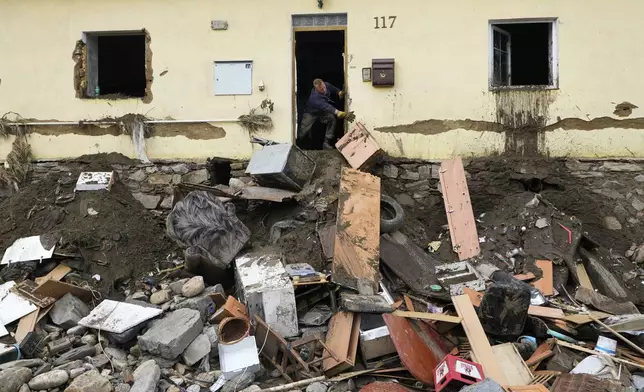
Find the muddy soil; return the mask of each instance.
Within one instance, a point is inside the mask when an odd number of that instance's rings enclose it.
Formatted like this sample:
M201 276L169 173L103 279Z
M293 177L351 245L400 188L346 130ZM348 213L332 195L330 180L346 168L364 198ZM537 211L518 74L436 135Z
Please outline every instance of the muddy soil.
M12 197L0 201L0 248L7 248L18 238L36 235L48 235L60 240L56 252L66 256L56 256L80 271L81 278L106 297L114 292L114 286L133 278L140 278L155 270L155 263L163 262L175 246L173 242L165 236L165 225L164 220L151 214L135 199L122 183L116 182L109 192L77 192L73 201L66 204L56 204L57 196L72 195L79 172L73 161L68 163L69 173L50 172L43 180L29 185ZM77 160L89 163L89 170L110 171L112 164L133 164L128 158L118 154L84 156ZM6 267L0 275L11 277L10 268ZM90 278L96 274L100 275L100 281Z

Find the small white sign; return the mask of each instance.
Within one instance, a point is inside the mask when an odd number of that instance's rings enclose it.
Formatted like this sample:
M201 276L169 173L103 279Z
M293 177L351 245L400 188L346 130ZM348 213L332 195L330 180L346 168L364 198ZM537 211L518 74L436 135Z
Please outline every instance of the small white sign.
M482 378L476 366L473 365L462 361L457 360L455 366L455 370L459 373L466 376L481 380Z

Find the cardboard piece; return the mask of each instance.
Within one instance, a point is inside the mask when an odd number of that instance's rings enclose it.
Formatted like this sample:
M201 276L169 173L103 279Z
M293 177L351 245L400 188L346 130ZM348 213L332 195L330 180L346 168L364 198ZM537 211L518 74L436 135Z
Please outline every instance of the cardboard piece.
M380 178L356 170L343 167L340 187L336 225L336 236L334 246L334 256L332 270L332 280L338 285L358 290L358 279L372 286L374 292L378 292L380 277L379 271L380 243Z
M462 319L461 323L470 343L473 353L483 367L485 375L502 385L508 385L505 375L491 347L470 299L467 295L460 295L451 298L458 314Z
M455 158L455 159L442 161L440 171L440 181L453 249L458 255L461 261L474 257L480 253L479 240L464 169L461 158Z
M331 377L351 368L355 365L357 350L359 341L360 325L360 315L348 312L338 312L332 317L328 326L328 330L326 338L326 345L338 358L338 360L330 357L323 360L323 368L327 377Z
M360 170L365 170L370 168L375 165L379 158L384 155L384 151L380 147L377 142L362 123L356 122L351 128L336 144L336 148L345 158L352 168Z
M52 280L59 281L69 273L73 269L63 264L59 264L51 271L47 275L35 279L35 282L39 285L48 280Z
M38 288L34 290L34 293L41 295L58 299L69 293L77 297L85 302L90 302L93 298L92 291L70 284L50 279L43 282Z
M105 299L98 306L91 311L89 315L81 319L78 324L86 327L103 331L117 333L122 333L142 323L163 313L162 309L157 309L124 302L119 302Z
M553 278L553 266L552 261L546 260L536 260L535 262L536 266L542 270L543 277L532 284L535 288L539 289L544 296L550 296L554 295Z

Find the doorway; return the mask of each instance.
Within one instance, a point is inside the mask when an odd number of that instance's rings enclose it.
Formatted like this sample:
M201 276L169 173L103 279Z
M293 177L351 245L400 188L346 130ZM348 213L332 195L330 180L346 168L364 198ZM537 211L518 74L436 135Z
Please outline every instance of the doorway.
M294 29L294 110L295 137L297 141L297 135L305 108L313 87L313 80L318 78L330 83L339 89L345 91L346 76L345 72L346 66L346 29L341 27L324 30ZM324 139L325 128L324 124L316 122L311 132L310 142L298 142L298 147L309 150L321 150ZM333 105L336 109L344 111L346 106L346 97L341 99L335 96ZM336 140L344 135L344 121L337 121L335 133Z

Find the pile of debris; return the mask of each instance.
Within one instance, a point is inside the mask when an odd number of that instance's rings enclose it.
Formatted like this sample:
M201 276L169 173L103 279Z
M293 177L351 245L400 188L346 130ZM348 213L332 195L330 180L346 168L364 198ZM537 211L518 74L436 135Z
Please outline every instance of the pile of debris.
M357 122L330 154L346 159L348 167L318 166L319 162L292 145L254 139L265 147L255 153L246 169L249 180L230 179L230 185L179 184L176 189L173 210L166 216L165 231L122 187L113 172L80 173L51 185L42 195L23 193L36 207L28 211L19 210L18 194L4 202L14 223L24 212L31 223L0 237L4 251L0 305L0 391L105 392L296 391L329 392L392 390L498 391L641 390L644 386L644 318L637 307L643 305L641 260L644 246L634 246L626 257L615 255L584 231L582 221L559 210L542 194L522 191L504 198L488 211L475 217L462 160L444 160L436 170L448 225L428 244L415 244L405 233L404 209L394 199L382 194L381 179L372 174L384 153L363 125ZM322 256L322 261L303 258L313 246ZM111 289L97 291L97 280L88 274L97 274ZM283 239L308 251L288 253ZM251 216L260 216L261 238ZM271 210L281 217L264 223ZM184 254L171 253L177 245Z

